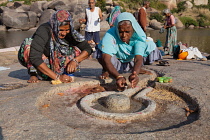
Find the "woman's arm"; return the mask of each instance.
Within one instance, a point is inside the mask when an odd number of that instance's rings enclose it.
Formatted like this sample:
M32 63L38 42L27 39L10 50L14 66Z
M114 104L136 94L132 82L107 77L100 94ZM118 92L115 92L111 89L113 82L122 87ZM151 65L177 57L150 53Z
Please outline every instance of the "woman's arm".
M36 31L33 36L33 38L30 49L30 53L29 58L33 66L37 68L39 65L43 63L42 55L45 54L47 58L48 56L49 58L49 48L47 48L51 37L51 34L49 26L46 22L45 24L39 26L39 27Z
M86 42L88 41L83 40L85 41L80 42L76 41L70 34L69 39L69 40L73 45L78 47L81 51L80 55L74 58L72 62L71 60L67 65L67 72L70 73L75 72L79 63L86 59L92 54L92 50L91 46Z
M129 77L129 82L130 80L131 86L132 88L136 87L137 83L138 85L139 79L138 75L140 72L140 70L142 66L143 62L143 57L140 55L136 55L134 59L134 67L132 71L132 73Z
M60 75L59 76L55 73L49 68L48 67L46 64L46 63L43 62L43 63L38 66L37 69L44 74L48 76L52 79L54 80L58 79L63 83L65 83L72 82L71 76L70 78L67 74L66 76L66 74Z
M71 73L76 71L77 70L77 66L80 65L78 64L89 57L89 53L86 51L82 51L80 55L76 57L71 61L67 64L67 68L66 69L67 73Z

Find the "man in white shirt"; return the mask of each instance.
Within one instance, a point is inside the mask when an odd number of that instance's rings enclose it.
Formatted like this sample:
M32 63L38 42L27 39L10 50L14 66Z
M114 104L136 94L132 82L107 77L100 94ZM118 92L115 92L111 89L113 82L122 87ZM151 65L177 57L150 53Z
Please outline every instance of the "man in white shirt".
M100 41L100 37L99 33L100 29L100 21L104 20L103 19L101 9L99 7L95 7L95 5L96 1L94 0L89 0L88 3L89 4L89 8L86 8L86 14L85 19L80 19L79 22L82 23L86 23L85 34L85 38L88 42L89 44L96 43L94 44L98 45Z

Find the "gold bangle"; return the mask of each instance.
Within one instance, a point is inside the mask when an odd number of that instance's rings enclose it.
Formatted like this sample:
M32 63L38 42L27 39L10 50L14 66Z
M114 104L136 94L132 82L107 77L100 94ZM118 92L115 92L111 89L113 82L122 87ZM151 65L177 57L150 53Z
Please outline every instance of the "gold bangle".
M79 64L79 63L76 59L72 59L72 61L76 62L77 64L78 66Z
M58 74L56 74L56 79L54 80L60 80L60 75Z
M116 77L116 81L117 80L121 78L126 78L122 75L120 75Z

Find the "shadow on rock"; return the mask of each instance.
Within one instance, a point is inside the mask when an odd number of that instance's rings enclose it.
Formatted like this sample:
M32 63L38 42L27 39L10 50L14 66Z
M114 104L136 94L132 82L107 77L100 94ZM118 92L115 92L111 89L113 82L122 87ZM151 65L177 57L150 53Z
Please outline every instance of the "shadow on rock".
M29 75L28 74L27 69L22 69L18 70L10 72L8 76L14 78L20 79L23 80L28 80L29 79Z
M4 140L2 133L2 128L0 126L0 140Z

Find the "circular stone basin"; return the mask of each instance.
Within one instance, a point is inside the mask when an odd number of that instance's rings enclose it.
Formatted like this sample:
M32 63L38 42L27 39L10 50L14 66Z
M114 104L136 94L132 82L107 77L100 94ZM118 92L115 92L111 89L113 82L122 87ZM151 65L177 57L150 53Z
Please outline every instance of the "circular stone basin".
M96 93L88 95L81 99L81 100L80 104L83 111L97 117L108 119L117 120L130 120L128 121L139 119L143 117L145 117L155 111L156 105L156 103L152 100L150 98L146 97L146 93L151 91L153 89L151 88L147 88L147 89L139 93L135 96L132 98L138 102L138 103L134 105L134 109L132 108L133 104L134 101L125 95L124 94L120 94L116 92L104 92Z

